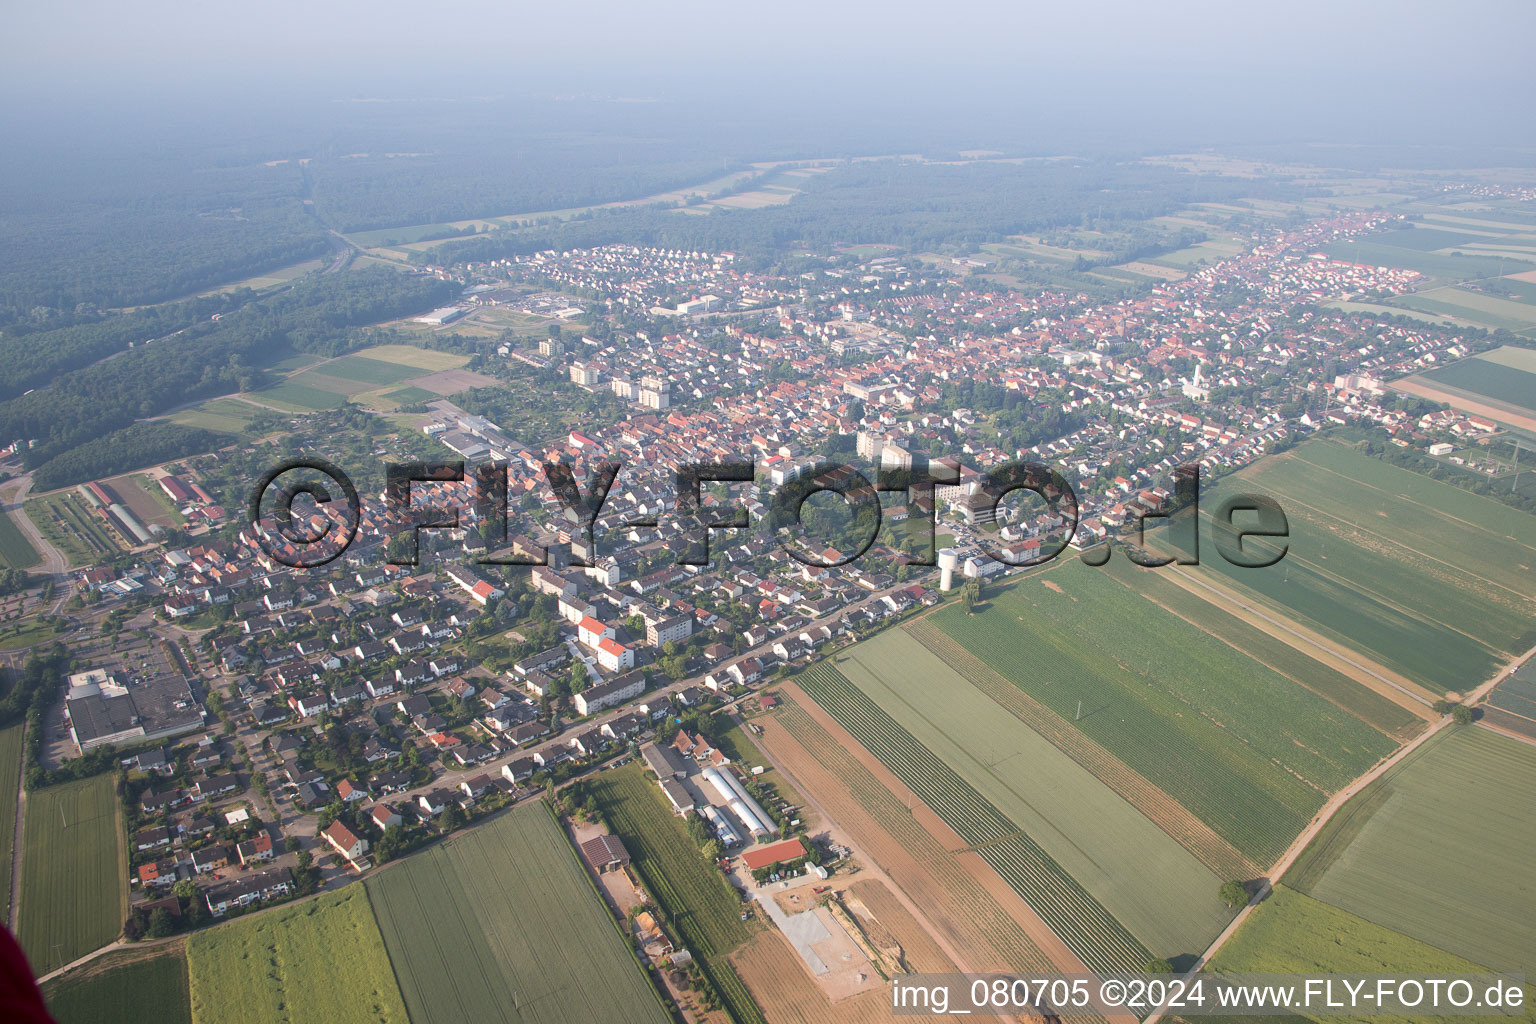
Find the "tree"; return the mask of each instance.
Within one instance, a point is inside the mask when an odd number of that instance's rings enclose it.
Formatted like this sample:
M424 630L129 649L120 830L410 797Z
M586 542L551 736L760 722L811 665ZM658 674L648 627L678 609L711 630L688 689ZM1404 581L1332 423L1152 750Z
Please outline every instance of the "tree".
M1144 966L1144 973L1151 974L1170 974L1175 973L1175 969L1171 963L1165 959L1156 958L1147 962Z
M149 917L146 934L151 938L165 938L175 931L175 923L168 911L165 907L157 907Z
M1219 891L1219 897L1229 908L1234 909L1244 906L1248 903L1250 897L1244 882L1234 880L1223 883Z
M1474 717L1474 712L1472 708L1465 705L1457 705L1452 711L1452 716L1455 722L1462 725L1468 724L1472 722Z
M466 823L466 818L464 812L457 803L450 802L441 814L440 827L444 833L463 827Z
M194 900L198 898L199 892L198 887L195 882L190 879L182 879L174 884L173 889L173 893L179 898L185 900Z

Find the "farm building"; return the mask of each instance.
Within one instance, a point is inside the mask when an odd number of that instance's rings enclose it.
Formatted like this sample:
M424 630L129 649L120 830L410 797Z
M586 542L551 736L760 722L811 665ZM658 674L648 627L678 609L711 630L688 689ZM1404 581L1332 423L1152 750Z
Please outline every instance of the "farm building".
M610 834L603 834L581 843L581 849L588 862L600 873L621 868L630 862L630 857L619 838Z
M742 853L741 860L749 871L753 871L770 866L776 863L796 860L806 856L806 851L799 839L792 839L755 847Z

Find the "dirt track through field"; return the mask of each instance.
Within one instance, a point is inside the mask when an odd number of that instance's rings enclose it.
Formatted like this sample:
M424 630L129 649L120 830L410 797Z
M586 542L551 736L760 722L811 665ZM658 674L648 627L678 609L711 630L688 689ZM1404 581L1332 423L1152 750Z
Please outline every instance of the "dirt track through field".
M785 684L780 693L790 701L777 715L755 720L764 728L763 742L803 794L813 795L825 817L840 824L865 853L929 920L946 953L964 970L1086 970L1078 959L977 853L961 852L968 846L892 773L793 684Z

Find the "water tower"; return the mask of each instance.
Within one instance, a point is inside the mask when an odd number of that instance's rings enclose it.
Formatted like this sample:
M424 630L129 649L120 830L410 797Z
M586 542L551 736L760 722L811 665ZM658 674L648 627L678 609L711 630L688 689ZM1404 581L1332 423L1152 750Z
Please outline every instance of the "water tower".
M959 563L958 551L954 548L944 548L937 553L937 563L941 571L940 585L941 591L948 592L953 588L954 575Z

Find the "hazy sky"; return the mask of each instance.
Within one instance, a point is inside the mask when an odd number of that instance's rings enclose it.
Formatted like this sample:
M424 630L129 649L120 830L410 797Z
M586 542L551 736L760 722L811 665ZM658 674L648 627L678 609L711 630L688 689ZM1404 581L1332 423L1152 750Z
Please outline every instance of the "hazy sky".
M259 3L95 0L7 1L0 16L0 77L11 111L70 97L102 102L151 92L200 101L222 96L399 97L586 93L607 96L768 103L884 103L894 110L916 96L929 108L1014 106L1070 116L1186 117L1207 109L1221 122L1327 118L1339 130L1385 118L1408 125L1417 114L1451 128L1507 124L1513 137L1529 136L1536 89L1536 4L1528 0L1411 0L1365 3L1337 0L1147 2L1062 0L1056 3L781 0L771 3L468 0L263 0Z

